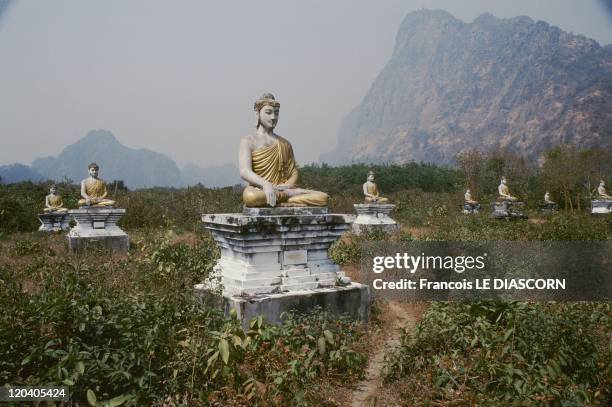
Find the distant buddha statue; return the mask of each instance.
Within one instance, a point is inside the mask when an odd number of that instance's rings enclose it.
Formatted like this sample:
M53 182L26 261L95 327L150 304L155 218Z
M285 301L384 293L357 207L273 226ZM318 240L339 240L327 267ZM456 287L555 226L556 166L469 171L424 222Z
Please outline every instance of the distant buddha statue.
M515 201L519 198L512 196L506 183L507 183L506 178L502 176L500 184L498 187L498 191L499 197L501 200L510 201Z
M479 201L473 200L470 189L467 189L464 196L465 203L472 205L477 205Z
M544 196L544 200L545 204L556 204L555 202L551 200L550 195L548 191L546 191Z
M374 181L374 175L373 171L369 171L367 178L367 180L363 185L363 191L365 198L365 202L374 203L378 203L383 204L389 202L389 198L381 197L380 192L377 185Z
M51 185L49 193L45 198L45 205L44 212L49 213L53 212L56 213L60 213L67 212L67 209L63 207L63 202L62 197L56 194L57 189L55 185Z
M90 177L81 181L81 195L83 199L78 201L78 205L80 206L106 207L115 205L115 201L106 198L107 194L108 194L106 184L102 179L98 178L99 166L92 162L88 167Z
M607 200L612 199L612 196L608 195L605 187L605 183L602 179L597 189L598 197L596 198L601 199L605 199Z
M250 184L243 190L243 202L247 207L286 206L292 207L315 206L327 206L328 194L317 191L297 188L298 171L291 144L273 131L278 121L280 104L272 94L267 93L254 103L254 108L257 121L256 132L243 138L240 143L239 150L239 166L241 178Z

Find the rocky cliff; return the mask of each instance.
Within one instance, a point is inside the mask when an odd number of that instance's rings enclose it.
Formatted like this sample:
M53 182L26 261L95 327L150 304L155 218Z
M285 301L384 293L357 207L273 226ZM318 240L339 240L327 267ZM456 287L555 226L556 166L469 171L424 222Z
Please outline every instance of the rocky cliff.
M470 23L464 23L444 11L422 10L408 14L400 26L392 56L367 93L361 104L345 118L339 131L339 147L321 157L321 161L334 164L352 162L388 162L401 163L413 160L440 163L452 163L456 154L464 149L505 147L537 160L542 152L560 143L567 143L585 147L612 148L612 45L601 47L596 41L563 31L542 21L535 22L528 17L501 19L485 13Z

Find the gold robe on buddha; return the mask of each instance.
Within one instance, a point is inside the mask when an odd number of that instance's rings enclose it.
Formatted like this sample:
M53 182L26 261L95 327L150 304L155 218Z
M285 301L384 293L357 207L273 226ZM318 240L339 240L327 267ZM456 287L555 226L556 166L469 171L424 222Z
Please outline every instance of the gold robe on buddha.
M85 191L86 195L92 199L91 206L111 206L115 204L115 201L106 198L107 193L107 189L106 184L103 180L99 179L90 178L85 181ZM86 199L82 199L78 201L79 206L87 205Z
M509 201L507 200L513 201L517 200L517 198L511 195L508 186L503 184L499 186L498 191L499 195L498 199L502 201Z
M373 197L367 196L365 198L365 202L386 203L390 202L388 198L380 197L380 193L377 186L374 182L368 182L366 186L366 191L370 194L376 197L376 199L372 198Z
M65 212L68 210L67 209L63 207L63 201L60 195L50 195L52 194L48 195L46 200L49 206L45 208L44 207L44 212Z
M279 138L276 143L251 152L252 164L252 171L256 174L275 186L286 183L291 179L294 181L297 180L298 169L296 165L292 148L290 143L284 139ZM282 191L276 191L276 196L277 202L282 206L327 206L328 195L322 192L297 188L289 188ZM243 192L243 202L248 207L264 207L268 206L266 196L262 189L253 185L248 185Z

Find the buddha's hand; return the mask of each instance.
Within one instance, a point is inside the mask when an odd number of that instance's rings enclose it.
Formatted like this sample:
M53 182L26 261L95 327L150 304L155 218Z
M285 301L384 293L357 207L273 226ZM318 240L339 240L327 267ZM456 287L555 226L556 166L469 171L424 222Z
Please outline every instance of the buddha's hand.
M88 206L90 206L92 202L91 198L86 198L85 200L85 204Z
M276 206L276 190L273 184L269 183L265 183L262 187L266 197L266 200L269 206L274 207Z
M294 188L294 186L287 183L283 183L275 186L275 189L279 191L283 191L285 190Z

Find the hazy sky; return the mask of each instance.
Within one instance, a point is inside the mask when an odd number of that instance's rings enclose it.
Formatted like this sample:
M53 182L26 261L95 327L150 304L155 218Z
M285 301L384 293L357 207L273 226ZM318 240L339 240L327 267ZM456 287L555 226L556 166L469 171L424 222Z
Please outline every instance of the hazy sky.
M487 11L501 17L525 15L595 39L602 44L612 43L612 23L600 0L456 0L243 0L191 1L125 0L17 0L0 17L0 164L29 163L36 157L56 154L92 129L110 129L124 145L166 153L182 166L190 161L202 166L236 162L238 140L254 129L253 102L264 92L271 91L282 104L277 132L292 141L299 163L316 161L320 153L333 149L340 120L359 103L392 52L396 31L406 13L422 8L444 9L466 22Z

